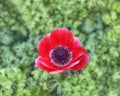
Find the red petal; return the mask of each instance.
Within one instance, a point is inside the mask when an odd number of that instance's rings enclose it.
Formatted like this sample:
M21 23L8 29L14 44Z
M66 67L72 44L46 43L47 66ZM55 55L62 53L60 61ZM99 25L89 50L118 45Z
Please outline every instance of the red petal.
M73 46L72 44L73 48L80 47L81 46L80 43L79 39L76 37L74 37Z
M40 41L39 40L38 47L38 52L41 57L45 58L49 58L49 53L51 49L51 45L50 34L49 34L45 37Z
M37 67L45 71L50 72L53 70L49 68L42 64L40 60L39 61L39 56L36 60L35 58L35 62L37 66Z
M71 63L62 68L63 69L67 69L65 70L69 69L74 66L80 62L80 58L83 54L84 53L84 49L82 47L78 47L71 50L72 52L73 57L72 55L72 61L70 62Z
M84 53L85 55L86 51L85 49L81 47L78 47L71 50L72 52L73 57L72 55L72 62L71 60L70 64L67 65L62 68L64 70L70 69L72 67L79 63L81 59L81 55L82 57Z
M60 70L62 68L58 66L57 66L49 61L51 60L49 59L47 60L43 58L39 57L37 58L40 63L51 69L56 70Z
M48 65L44 63L46 62L42 62L40 57L39 56L36 60L35 58L35 62L38 68L39 68L50 73L50 74L61 73L59 72L64 72L64 70L55 70L48 67L50 66L46 66Z
M64 72L66 70L55 70L57 71L52 71L48 73L53 74Z
M75 60L76 59L83 54L88 54L88 53L83 47L79 46L79 47L74 48L70 51L72 51L73 59Z
M59 45L63 45L69 47L73 46L72 45L73 39L73 35L72 34L68 29L64 28L58 28L54 30L51 34L51 39L53 46Z
M89 56L86 50L82 48L81 48L79 52L78 56L76 55L74 60L76 61L80 60L79 63L72 67L71 69L76 70L80 70L84 68L88 63L89 59Z

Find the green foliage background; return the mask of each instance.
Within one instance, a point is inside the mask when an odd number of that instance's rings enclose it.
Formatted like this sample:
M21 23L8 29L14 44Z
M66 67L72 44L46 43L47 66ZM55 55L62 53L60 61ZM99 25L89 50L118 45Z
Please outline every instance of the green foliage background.
M118 0L0 0L0 96L120 96L120 1ZM90 55L90 61L88 65L84 70L75 72L73 71L68 71L63 74L65 75L58 74L52 75L38 69L35 65L34 60L38 56L37 51L37 45L38 41L42 38L48 33L58 27L65 27L70 29L76 37L77 36L80 40L82 45L89 51Z

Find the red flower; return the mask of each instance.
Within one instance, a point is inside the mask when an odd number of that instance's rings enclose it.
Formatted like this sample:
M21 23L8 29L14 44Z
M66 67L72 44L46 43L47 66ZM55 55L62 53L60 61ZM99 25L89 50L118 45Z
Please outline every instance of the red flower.
M64 28L57 28L51 33L46 36L40 41L39 40L38 46L38 50L39 56L40 57L36 58L35 62L38 68L39 68L48 72L52 74L56 73L63 72L69 69L76 70L80 70L84 68L87 64L89 60L89 56L87 51L81 46L78 38L74 37L70 31L68 29Z

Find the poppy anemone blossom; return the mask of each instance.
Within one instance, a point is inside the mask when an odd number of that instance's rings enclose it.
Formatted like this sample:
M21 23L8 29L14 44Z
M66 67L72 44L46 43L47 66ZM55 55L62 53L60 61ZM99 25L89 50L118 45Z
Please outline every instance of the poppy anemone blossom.
M38 46L38 52L39 56L35 59L35 64L36 62L37 67L48 72L52 74L63 72L69 69L76 70L80 70L82 69L88 64L89 58L88 52L81 46L78 38L74 36L73 35L68 29L64 28L57 28L50 33L51 34L46 35L43 39L39 41Z

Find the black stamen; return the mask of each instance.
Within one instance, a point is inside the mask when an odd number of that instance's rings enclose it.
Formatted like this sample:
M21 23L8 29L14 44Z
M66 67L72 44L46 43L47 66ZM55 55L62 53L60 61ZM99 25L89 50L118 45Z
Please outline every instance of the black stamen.
M60 66L64 66L68 64L69 64L72 59L72 53L71 52L67 47L63 46L59 46L55 47L50 53L50 56L51 60L55 65Z

